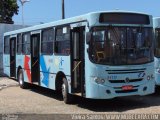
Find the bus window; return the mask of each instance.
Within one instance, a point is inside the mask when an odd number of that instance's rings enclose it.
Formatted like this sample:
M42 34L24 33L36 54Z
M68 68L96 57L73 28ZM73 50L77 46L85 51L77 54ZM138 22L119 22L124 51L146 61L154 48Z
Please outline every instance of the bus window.
M9 38L11 37L8 36L4 37L4 54L9 54L10 52L10 51Z
M94 45L93 51L94 50L96 51L94 53L96 54L93 54L93 58L94 56L96 60L99 61L103 59L104 59L104 42L106 38L105 35L105 30L97 30L99 31L94 31L93 34L93 40L95 44ZM106 55L108 52L109 51L106 51Z
M22 38L21 34L18 34L17 39L17 54L21 54L22 50Z
M10 42L11 43L10 47L11 45L10 49L11 51L10 52L11 56L15 56L15 44L13 38L12 39Z
M32 55L34 58L38 58L39 56L39 43L38 39L39 41L38 37L32 37Z
M30 33L27 33L23 34L22 47L22 53L26 55L29 55L30 53Z
M74 59L80 59L80 53L79 55L80 48L79 47L80 41L80 37L78 32L75 32L73 35L73 39L74 39L73 43L74 51L73 50L74 54L73 58L74 56Z
M42 54L46 54L47 55L48 54L50 54L48 55L53 54L53 49L54 35L54 29L45 29L47 30L43 30L42 35L41 48L41 52Z
M70 53L70 28L68 27L64 27L62 28L58 28L56 31L56 39L55 43L56 41L55 46L55 52L56 54L69 55Z
M156 43L155 46L156 44L155 51L155 55L156 57L160 57L160 29L156 29L155 32Z
M90 48L94 50L90 50L91 55L90 56L93 61L94 62L104 64L114 65L131 64L139 64L146 63L152 61L153 61L153 57L152 46L153 46L151 41L153 36L152 34L154 29L150 28L128 27L114 27L110 26L112 27L100 28L94 28L94 30L92 34L92 42Z

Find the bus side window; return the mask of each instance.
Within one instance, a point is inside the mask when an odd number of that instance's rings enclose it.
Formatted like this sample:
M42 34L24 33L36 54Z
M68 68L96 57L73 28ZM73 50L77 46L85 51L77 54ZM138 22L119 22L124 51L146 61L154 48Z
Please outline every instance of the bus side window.
M23 35L19 34L17 36L17 54L21 54L22 50L22 36Z
M29 55L30 53L30 48L31 50L30 45L30 33L24 33L22 37L22 53L25 55Z
M61 28L57 28L56 31L56 36L55 45L55 49L54 49L56 54L67 55L71 54L70 53L70 28L68 27L63 27Z
M73 42L74 52L73 50L74 54L74 59L80 59L79 48L79 43L80 45L79 41L80 43L79 39L80 41L79 35L80 34L75 32L73 35L74 41Z
M53 49L54 45L53 47L54 37L54 29L52 28L48 29L46 29L42 31L42 35L41 46L41 53L47 55L52 55L53 53Z
M9 39L10 37L9 36L5 36L4 39L4 54L9 54L10 52L10 44Z

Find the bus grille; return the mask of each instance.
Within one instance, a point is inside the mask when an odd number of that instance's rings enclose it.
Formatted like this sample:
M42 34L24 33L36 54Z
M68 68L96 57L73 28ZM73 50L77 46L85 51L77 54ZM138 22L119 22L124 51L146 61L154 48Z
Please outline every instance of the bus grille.
M114 91L117 93L126 93L137 92L138 90L139 89L135 89L131 90L120 90Z
M110 83L126 83L126 81L124 80L109 80ZM131 79L128 81L129 83L134 82L139 82L143 80L143 78L139 78L141 79Z
M147 68L143 68L141 69L132 69L118 70L105 70L109 73L107 74L126 74L139 73L143 73L146 69Z

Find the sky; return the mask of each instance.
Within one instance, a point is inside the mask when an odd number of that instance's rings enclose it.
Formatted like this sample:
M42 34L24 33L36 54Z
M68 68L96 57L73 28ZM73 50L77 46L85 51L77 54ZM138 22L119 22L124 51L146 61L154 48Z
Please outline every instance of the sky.
M118 9L120 10L135 11L147 13L153 15L153 17L159 17L160 15L160 0L65 0L65 13L66 18L72 17L80 15L91 12L100 11L105 11ZM24 23L27 25L33 25L50 22L55 21L61 19L61 0L29 0L31 1L24 4ZM14 16L13 19L16 25L17 24L22 24L22 7L19 1L17 0L18 1L19 9L19 14Z

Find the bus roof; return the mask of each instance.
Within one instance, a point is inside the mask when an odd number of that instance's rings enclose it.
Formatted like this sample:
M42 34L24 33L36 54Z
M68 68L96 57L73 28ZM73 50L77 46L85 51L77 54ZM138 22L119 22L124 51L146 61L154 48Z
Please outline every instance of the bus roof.
M78 16L69 18L56 21L51 22L38 25L33 25L35 26L28 27L21 29L17 30L4 33L4 36L17 34L20 33L28 32L33 31L40 30L44 28L48 28L53 27L59 25L64 25L66 24L79 22L84 21L89 21L91 20L91 16L93 16L93 17L100 14L101 13L134 13L138 14L147 15L151 16L151 15L144 13L137 12L131 11L114 10L113 10L111 11L105 11L93 12Z

